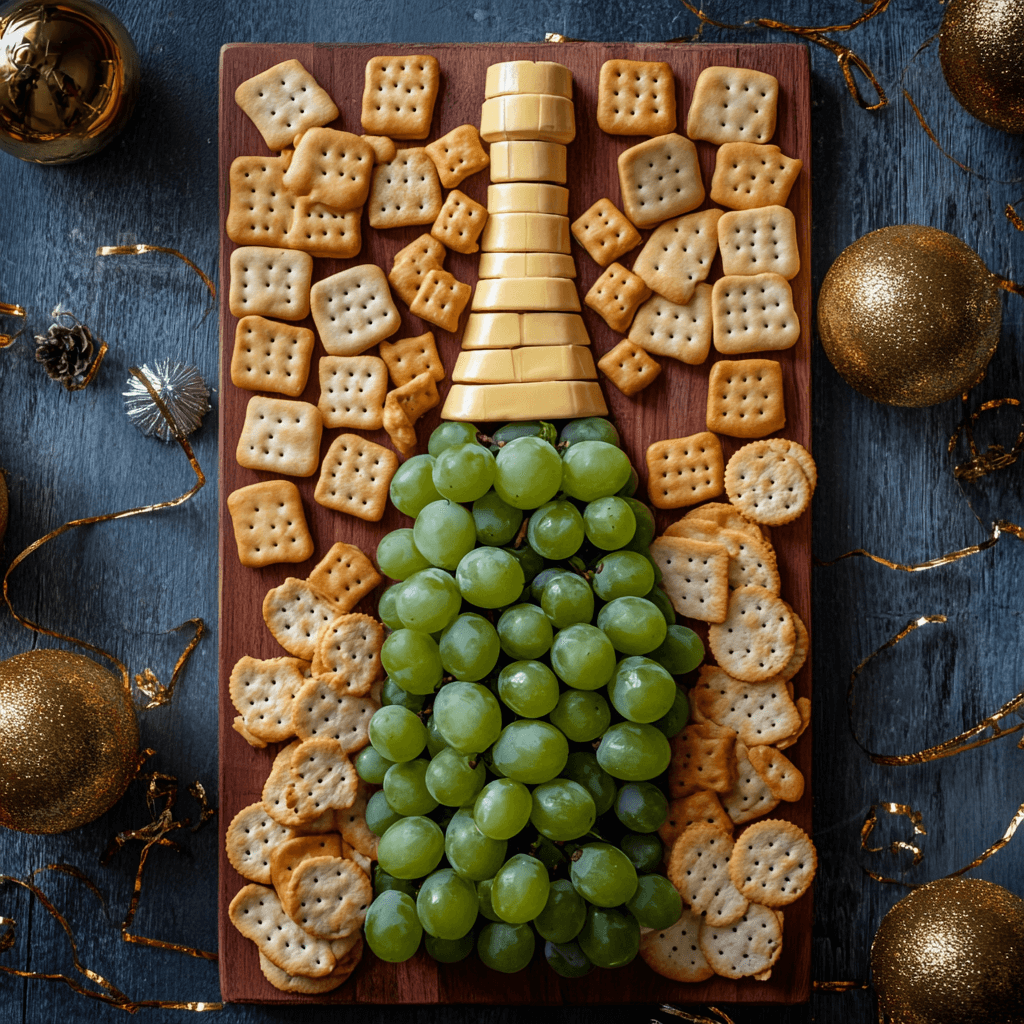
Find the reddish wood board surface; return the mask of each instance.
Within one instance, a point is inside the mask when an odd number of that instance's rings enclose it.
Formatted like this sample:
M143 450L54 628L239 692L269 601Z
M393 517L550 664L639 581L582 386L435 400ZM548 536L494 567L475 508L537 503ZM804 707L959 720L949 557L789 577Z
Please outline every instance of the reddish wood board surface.
M221 59L219 157L221 249L220 530L219 730L220 734L220 835L238 810L259 798L277 746L255 751L230 727L235 714L227 689L232 666L243 654L267 659L283 653L263 623L261 608L265 593L289 576L304 577L334 541L352 542L372 554L384 533L411 523L390 505L380 523L368 523L325 509L312 500L316 477L297 481L316 548L310 562L249 569L239 563L225 499L233 490L271 476L239 467L234 454L250 393L233 387L229 373L236 323L228 309L229 257L235 246L224 234L230 162L237 156L268 153L262 138L232 98L239 83L282 60L298 58L333 97L342 114L335 126L358 133L365 62L377 54L431 53L439 59L442 75L429 141L464 123L479 123L486 67L501 60L558 60L573 71L577 135L568 152L569 216L574 220L603 195L619 205L616 155L640 139L605 135L596 126L597 83L601 63L612 58L668 61L674 70L681 133L698 73L711 65L743 66L775 74L780 84L777 128L772 142L805 164L787 203L796 218L802 270L791 283L803 333L795 348L772 356L782 362L787 423L781 434L811 447L810 124L809 61L805 47L790 44L737 46L692 44L508 43L436 46L392 45L235 44L224 47ZM227 904L245 882L230 865L221 846L219 894L220 975L223 998L233 1002L573 1004L641 1002L796 1003L809 998L813 913L810 893L785 910L784 950L768 982L715 978L697 985L676 984L653 973L639 960L619 971L596 971L580 981L561 980L538 956L528 970L509 977L484 968L474 956L458 965L437 965L422 952L404 965L385 965L368 952L349 982L325 997L302 997L278 992L262 977L255 946L227 921ZM601 379L611 413L641 478L640 498L646 498L645 449L655 440L704 431L707 379L715 352L697 368L664 358L660 378L632 399ZM782 577L782 593L811 629L811 517L807 513L794 523L771 531ZM394 254L430 226L378 231L369 228L364 215L362 253L350 261L315 259L314 282L351 266L371 262L390 270ZM803 800L773 812L811 830L811 733L810 729L788 752L808 782ZM583 307L596 359L620 340L595 313ZM574 241L581 299L602 271ZM445 266L461 280L475 285L477 257L449 252ZM434 329L440 353L450 374L462 337ZM710 188L716 146L696 142L706 190ZM458 186L484 204L489 176L485 170ZM401 304L403 338L430 329ZM315 404L320 394L315 360L324 353L318 342L304 400ZM439 419L440 406L417 423L422 448ZM794 679L797 696L811 696L810 661ZM744 442L722 437L726 459ZM679 514L658 512L659 532ZM341 430L324 431L321 455ZM387 446L388 438L381 430L367 436ZM708 281L722 275L717 256ZM373 612L376 600L370 598L357 610ZM620 261L631 266L637 249Z

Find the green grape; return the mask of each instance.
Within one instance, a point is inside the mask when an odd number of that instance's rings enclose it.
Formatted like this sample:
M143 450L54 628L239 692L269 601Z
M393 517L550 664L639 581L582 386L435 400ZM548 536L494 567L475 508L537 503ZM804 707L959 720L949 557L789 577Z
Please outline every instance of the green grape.
M364 813L368 829L381 838L389 828L403 817L403 814L393 809L388 802L384 790L379 790L370 796Z
M616 815L627 828L639 833L653 833L663 825L668 815L668 800L661 788L650 782L631 782L624 785L619 789L614 807Z
M539 935L550 942L565 943L572 941L578 934L586 919L586 902L576 891L569 879L561 878L551 882L547 900L545 906L535 919L534 926Z
M383 781L385 774L394 762L382 757L372 746L368 746L359 752L354 761L354 765L359 776L363 781L372 785L380 785Z
M651 589L643 596L657 607L665 619L667 625L670 626L674 625L676 621L676 614L669 597L661 587L656 585L652 585ZM656 567L652 566L652 575Z
M503 613L497 625L497 630L502 648L506 654L515 659L535 660L545 654L551 646L553 635L553 630L549 619L537 605L526 603L513 605Z
M415 542L414 529L403 528L386 534L378 544L376 555L378 567L385 576L400 581L417 572L430 566L430 560L420 552Z
M588 417L569 421L563 428L559 436L559 443L570 446L581 441L592 440L602 441L617 446L621 445L619 433L611 421L602 417Z
M544 909L548 895L550 882L547 870L539 860L527 854L519 853L510 858L494 875L491 892L492 907L502 920L511 924L524 924L532 920Z
M505 727L493 745L491 753L493 764L504 777L532 785L548 781L558 776L565 765L568 755L568 742L562 732L549 723L537 720L519 719Z
M530 596L534 602L539 604L541 601L543 590L549 581L555 577L563 574L569 575L568 571L559 567L552 567L543 569L537 573L529 584Z
M442 963L453 963L461 961L471 954L475 946L475 938L471 929L467 934L458 939L443 939L437 938L428 933L424 935L424 947L429 955L436 961Z
M432 713L427 720L427 749L431 758L436 757L441 750L446 749L448 745L438 730L436 721Z
M464 555L475 547L476 529L472 514L460 504L446 500L432 502L424 507L416 519L413 529L413 534L416 548L429 563L442 569L455 570Z
M557 442L557 431L552 423L544 421L524 421L505 424L492 435L499 449L509 442L517 438L525 436L538 437L552 445Z
M603 557L594 570L592 585L595 592L602 600L611 601L617 598L629 596L642 597L649 593L653 586L654 573L651 563L640 554L624 550L611 552Z
M374 867L373 876L373 889L375 896L383 892L392 890L404 893L415 899L416 890L417 886L413 880L397 879L387 873L377 863Z
M526 924L515 925L499 921L486 925L481 931L477 939L477 952L482 963L487 967L508 974L516 973L528 966L533 955L536 941L533 930Z
M630 478L631 466L627 455L622 450L607 442L585 439L574 444L563 453L562 488L568 496L586 502L590 502L603 497L612 496L624 486Z
M384 680L381 692L381 702L382 706L398 705L416 713L422 710L425 702L425 695L409 693L389 677Z
M644 598L627 596L614 599L602 607L598 616L597 625L606 633L616 649L625 655L642 655L654 650L664 641L667 630L667 623L656 606Z
M544 956L549 967L559 975L566 978L582 978L593 970L593 965L577 942L570 942L557 944L551 941L545 941Z
M383 783L383 789L387 802L398 814L406 816L427 815L438 806L438 802L429 791L426 784L426 774L429 764L428 760L419 758L411 761L396 764L388 770Z
M583 577L567 572L563 572L550 579L544 587L541 597L541 607L558 630L577 623L589 623L594 615L594 595L590 586Z
M501 920L494 911L493 908L490 895L493 881L493 877L477 882L477 891L480 916L489 921L497 922Z
M483 786L486 778L486 770L482 760L473 760L473 755L461 753L448 746L432 757L425 775L425 783L430 794L440 803L450 807L461 807L473 801L476 795Z
M500 450L496 458L496 473L493 488L507 504L520 509L534 509L551 500L561 487L563 469L562 460L555 449L546 441L538 437L520 437L505 444Z
M640 926L645 928L662 929L668 928L678 920L682 912L682 901L679 893L668 879L658 874L646 874L639 877L636 891L626 904L627 909L634 915Z
M638 874L642 872L647 873L657 870L661 863L665 849L659 836L651 833L644 834L628 832L622 836L619 846L630 860Z
M625 546L628 550L645 554L656 534L656 526L653 514L648 506L642 502L632 497L622 498L634 514L636 525L634 535Z
M508 544L515 538L523 519L523 511L506 503L495 491L491 490L473 502L472 513L476 529L478 543L500 547Z
M477 797L473 807L473 818L480 831L487 837L498 840L507 840L519 833L529 820L532 809L532 796L526 786L512 779L500 778L485 785Z
M493 484L496 468L495 459L489 450L475 441L471 443L447 448L437 456L432 473L433 484L441 496L457 502L472 502L486 494Z
M517 548L508 546L503 549L517 559L523 571L525 583L529 585L544 568L544 559L527 544L523 543Z
M420 719L412 712L396 705L378 709L371 718L369 728L370 743L381 756L393 762L409 761L418 756L426 744L426 729Z
M626 902L633 894L637 885L636 871L626 854L609 843L597 842L584 845L573 858L570 868L571 881L577 892L593 904L603 907L614 907Z
M597 752L597 759L602 768L613 777L627 781L643 781L655 778L667 769L671 758L671 749L665 735L652 725L629 722L621 722L613 725L604 734Z
M616 492L616 496L623 498L634 496L639 486L639 477L635 468L631 466L631 470L630 477L620 490Z
M411 958L417 951L424 931L417 915L415 902L408 894L395 890L387 890L378 895L367 912L364 924L365 939L370 948L379 959L393 963L403 962Z
M398 595L403 584L397 583L390 586L382 593L378 603L378 617L389 630L404 628L404 624L398 615L396 604Z
M396 600L396 610L404 627L428 634L443 630L457 615L461 606L461 595L455 580L448 574L438 569L430 568L415 573L406 579Z
M593 827L596 817L595 803L589 792L578 783L564 778L558 778L537 786L532 793L533 806L530 821L542 835L556 842L569 841L583 836Z
M519 562L513 555L501 548L485 546L470 551L460 560L456 573L456 582L463 598L469 603L478 607L488 609L503 607L518 599L525 584L525 575Z
M604 497L591 502L584 508L583 517L586 536L595 546L604 550L612 551L622 547L632 539L636 528L636 518L628 503L618 497Z
M427 633L410 629L400 629L391 633L384 642L381 652L381 663L391 680L410 693L423 695L432 693L442 679L442 658L437 644Z
M685 690L677 686L673 704L668 713L653 723L666 737L670 739L679 733L686 725L689 719L690 711L689 702Z
M438 457L445 449L471 443L477 443L477 428L473 424L456 421L443 421L432 432L428 441L428 451L430 456Z
M385 871L397 878L410 879L423 877L435 869L444 853L444 834L438 825L428 817L417 816L403 818L392 825L380 839L378 846L378 861Z
M583 518L575 505L568 501L551 501L536 509L530 517L527 532L527 537L530 545L545 558L551 560L564 560L575 554L583 542L585 535Z
M471 810L463 808L456 812L446 829L445 840L445 852L451 866L460 876L477 882L492 878L506 860L507 842L485 836L477 826Z
M577 939L582 951L596 966L609 969L625 966L635 958L639 950L640 936L640 927L633 914L591 905L588 909L587 920Z
M416 905L417 914L425 932L437 938L451 940L459 939L469 933L478 915L478 902L475 886L448 868L435 871L426 878L417 896Z
M595 754L589 750L571 753L562 772L562 776L578 783L589 792L594 801L597 815L605 814L612 806L617 792L617 785L614 778L601 767Z
M442 499L433 483L432 472L435 460L431 454L413 456L400 465L392 478L389 490L389 494L392 504L406 515L415 518L426 504Z
M464 754L477 754L491 746L501 733L501 711L499 701L485 686L472 682L454 681L443 686L434 701L432 718L439 732L449 746Z
M526 718L539 718L552 711L559 701L558 679L548 666L538 661L514 661L503 668L498 678L498 692L501 699L514 713Z
M676 698L677 688L672 676L658 663L648 658L632 656L620 661L608 686L609 697L613 707L628 721L647 723L657 721L670 711Z
M551 645L551 662L556 673L566 684L579 690L595 690L607 684L615 672L616 656L612 643L603 631L587 622L578 622L559 630Z
M686 674L697 669L704 660L705 652L704 646L699 636L692 630L682 625L670 624L664 642L656 649L650 653L650 657L660 663L674 676Z
M611 710L606 699L599 693L580 690L569 690L560 694L556 707L550 712L549 719L571 742L590 742L599 738L611 723Z
M443 632L439 643L441 662L444 669L459 680L476 681L488 675L494 667L500 654L500 641L493 625L479 614L465 613L458 616L452 624Z

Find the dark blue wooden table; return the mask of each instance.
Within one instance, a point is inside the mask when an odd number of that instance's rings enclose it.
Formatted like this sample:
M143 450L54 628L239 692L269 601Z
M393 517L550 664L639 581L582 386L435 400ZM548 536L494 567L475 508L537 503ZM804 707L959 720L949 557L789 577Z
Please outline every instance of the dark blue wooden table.
M229 41L488 41L540 39L548 31L585 39L655 41L693 35L697 20L674 0L607 3L398 1L309 4L286 0L230 5L220 0L110 0L138 45L144 74L138 111L122 136L102 155L73 166L47 169L0 156L0 299L29 307L29 333L45 331L50 309L60 302L107 339L112 349L94 387L69 397L35 365L28 335L0 356L0 459L11 492L11 521L0 565L65 520L172 498L192 484L182 452L136 433L124 415L121 396L130 366L159 358L183 359L217 381L217 317L201 319L207 296L198 279L174 259L155 256L97 260L96 246L139 242L180 248L213 274L217 260L216 95L219 46ZM847 724L844 695L853 666L918 614L946 613L950 621L919 632L875 662L863 678L861 731L874 748L899 753L939 742L996 709L1024 684L1020 579L1024 573L1024 545L1009 536L981 555L926 573L903 575L859 559L816 569L814 616L815 835L821 862L815 893L814 978L868 981L870 937L903 890L871 880L863 868L920 883L955 870L999 837L1024 796L1020 753L1009 739L939 763L909 768L875 767L855 745ZM934 0L904 0L845 39L874 67L892 102L868 114L853 104L830 53L812 49L814 292L838 252L867 231L899 222L931 225L961 236L997 273L1024 280L1024 237L1005 220L1003 207L1024 197L1022 143L970 119L944 87L934 45L915 60L915 52L938 28L944 7ZM74 532L47 546L12 577L12 597L23 614L112 650L136 672L149 665L166 681L182 640L163 632L196 615L213 627L187 669L171 705L142 714L143 744L157 749L152 767L216 791L217 490L216 405L193 442L210 484L185 508ZM963 413L957 401L920 411L877 406L846 387L817 347L814 356L814 441L820 479L814 505L815 555L824 560L859 546L901 562L919 561L985 539L992 518L1023 519L1024 469L1020 464L960 491L945 444ZM218 1000L217 969L207 962L121 943L117 928L129 901L138 843L101 868L97 861L112 833L149 820L138 783L115 809L87 828L53 838L0 834L0 873L19 875L56 860L75 864L93 877L109 902L109 919L76 881L52 875L41 882L76 930L83 962L138 999ZM215 950L217 828L210 826L184 839L185 855L155 849L136 925L138 934ZM121 1012L85 1000L57 984L0 977L0 1024L120 1019ZM41 971L72 971L65 935L24 893L0 889L0 914L18 920L16 944L0 961ZM891 799L923 812L925 860L860 851L860 828L871 805ZM767 15L798 24L850 21L863 10L854 0L722 0L705 4L709 15L728 21ZM1024 301L1005 298L1003 339L986 379L970 396L971 410L987 399L1023 395ZM870 994L816 992L809 1006L783 1011L736 1010L736 1022L874 1021ZM372 1022L522 1019L526 1013L498 1008L426 1010L369 1008L332 1013ZM1024 893L1024 840L1017 840L973 873ZM983 177L960 171L931 144L901 94L906 85L947 147ZM26 631L0 612L0 659L48 643ZM213 1019L251 1022L305 1020L309 1012L237 1007ZM876 829L877 846L912 837L906 819L888 818ZM980 440L1012 442L1018 421L996 415ZM760 30L728 33L711 29L705 41L784 39ZM541 1011L543 1019L583 1021L586 1011ZM646 1022L652 1007L624 1008L624 1020ZM180 1011L148 1010L149 1020L181 1020ZM196 810L183 792L181 814Z

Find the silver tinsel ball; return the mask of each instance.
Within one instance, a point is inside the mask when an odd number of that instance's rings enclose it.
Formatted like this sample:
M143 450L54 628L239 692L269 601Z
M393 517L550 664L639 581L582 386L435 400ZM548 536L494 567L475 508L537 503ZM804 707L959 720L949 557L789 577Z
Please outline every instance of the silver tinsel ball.
M209 389L197 369L190 365L169 360L160 360L140 368L166 406L182 435L189 436L200 426L203 416L210 410ZM128 390L123 392L126 412L131 422L146 436L154 435L164 442L174 441L174 435L146 387L140 380L133 376L127 381Z

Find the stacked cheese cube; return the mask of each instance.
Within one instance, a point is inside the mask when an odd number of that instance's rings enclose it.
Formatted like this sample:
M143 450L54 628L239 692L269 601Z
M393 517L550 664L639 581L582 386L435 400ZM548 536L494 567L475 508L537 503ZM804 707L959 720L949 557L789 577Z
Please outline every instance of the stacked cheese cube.
M475 421L558 419L607 414L580 306L570 242L566 177L566 144L576 136L570 70L554 62L511 61L488 68L480 133L490 144L491 185L488 190L488 220L480 240L479 276L451 388L442 413L444 419Z

